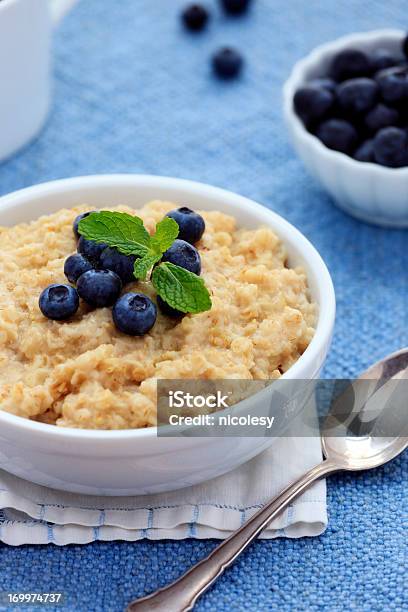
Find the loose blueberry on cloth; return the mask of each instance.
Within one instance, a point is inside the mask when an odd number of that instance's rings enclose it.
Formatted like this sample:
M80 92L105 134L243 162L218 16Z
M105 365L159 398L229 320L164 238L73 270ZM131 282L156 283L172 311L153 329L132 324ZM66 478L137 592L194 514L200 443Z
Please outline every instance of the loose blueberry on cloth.
M182 19L184 24L189 30L197 32L202 30L206 26L209 16L209 14L205 7L198 4L192 4L187 6L184 10L182 14Z
M241 72L243 65L243 59L240 53L235 49L228 47L223 47L214 54L212 62L214 71L220 78L229 79L235 77Z

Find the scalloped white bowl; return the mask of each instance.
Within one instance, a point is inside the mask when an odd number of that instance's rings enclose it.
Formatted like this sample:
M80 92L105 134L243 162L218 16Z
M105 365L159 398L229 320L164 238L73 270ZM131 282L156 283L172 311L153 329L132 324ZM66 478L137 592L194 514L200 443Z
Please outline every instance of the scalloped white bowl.
M329 149L314 136L307 131L295 112L293 106L293 98L296 90L306 82L313 78L327 75L328 66L333 56L343 49L352 47L367 51L380 47L389 49L394 52L401 51L401 42L405 34L402 30L386 29L348 35L318 47L295 65L289 78L284 86L283 93L284 114L290 137L296 151L309 171L332 197L339 207L348 213L362 220L383 226L404 228L408 226L408 168L388 168L373 163L359 162L344 154Z
M0 410L0 468L31 481L58 489L95 495L127 495L153 493L181 488L213 478L231 470L263 451L273 442L273 438L249 437L157 437L157 428L116 431L102 431L61 428L24 419ZM0 198L0 225L9 226L85 202L95 208L121 203L137 208L153 199L163 199L205 210L221 210L236 217L240 225L254 228L262 224L272 227L286 245L291 265L303 265L307 273L311 295L319 308L316 332L309 346L301 357L282 377L289 379L311 379L317 377L326 357L331 339L335 314L335 301L333 285L328 271L321 257L307 239L296 229L278 215L253 201L233 193L203 184L172 178L138 175L107 175L76 178L42 184ZM247 415L263 408L267 398L264 390L237 404Z

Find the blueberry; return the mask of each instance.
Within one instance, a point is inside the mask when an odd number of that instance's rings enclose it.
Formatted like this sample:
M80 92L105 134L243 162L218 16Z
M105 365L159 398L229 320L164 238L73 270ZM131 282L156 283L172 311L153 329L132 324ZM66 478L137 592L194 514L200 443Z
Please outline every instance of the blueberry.
M66 320L73 316L77 311L79 307L79 299L77 291L72 286L61 284L52 284L41 293L39 300L39 307L44 316L50 319L60 321Z
M73 225L73 229L75 236L77 240L81 237L80 236L78 229L79 224L81 220L89 216L92 212L97 212L95 211L89 211L78 215L74 221Z
M161 312L168 317L176 319L185 316L185 313L182 312L173 308L158 295L157 298L157 304Z
M374 143L372 139L370 139L365 141L359 146L354 155L354 159L358 161L365 162L374 162Z
M199 275L201 271L201 258L196 248L184 240L177 239L173 243L171 247L163 254L162 261L172 263L189 271Z
M191 4L185 8L182 14L182 19L185 26L189 29L193 31L198 31L202 30L205 26L208 20L209 16L208 12L202 5L198 4Z
M116 326L123 333L134 336L141 336L149 332L156 322L157 314L157 310L156 306L148 296L140 293L126 293L118 299L113 308L113 319Z
M356 130L351 123L340 119L330 119L320 124L316 132L317 137L329 148L335 150L348 154L351 154L357 146L358 139L358 135Z
M187 207L181 207L166 214L166 216L171 218L176 221L179 227L179 233L178 238L187 242L194 244L200 240L205 230L205 222L202 216Z
M404 38L403 42L402 47L404 55L408 58L408 35Z
M81 236L78 243L78 252L82 254L86 258L95 266L98 266L101 254L106 249L108 245L101 243L97 243L93 241L85 239L83 236Z
M128 256L121 253L116 249L108 247L102 253L100 257L100 267L103 269L110 270L116 273L121 279L124 284L135 281L134 272L134 265L137 257L132 255Z
M328 113L333 106L334 100L334 95L328 89L311 85L307 85L297 90L294 96L294 107L297 114L307 126L311 125L314 122L322 119L327 116Z
M386 105L381 103L379 103L372 109L368 112L364 119L364 123L366 128L373 134L384 127L395 126L399 123L399 114L397 110Z
M340 84L337 89L337 100L339 109L347 115L352 116L368 112L376 103L378 98L379 90L377 83L374 80L363 77L347 80Z
M247 11L250 4L251 0L221 0L221 3L225 11L230 14L237 15L241 14Z
M405 130L394 127L388 127L379 131L374 138L374 157L377 162L382 165L396 168L408 165L408 136Z
M308 82L308 85L311 86L321 88L328 90L333 93L334 93L337 86L336 82L332 79L328 77L317 77L319 78L315 78Z
M366 76L370 75L370 63L366 54L359 50L350 48L342 51L335 55L331 64L330 75L337 81L343 81L348 79Z
M108 270L90 270L79 277L77 284L77 290L80 297L89 305L95 307L107 307L113 305L119 297L122 287L122 283L119 276L113 272Z
M243 58L239 52L231 48L225 47L217 51L214 55L212 61L214 72L220 77L227 79L233 78L239 74L243 65Z
M389 68L396 66L398 64L399 60L392 52L387 49L382 48L378 48L371 53L370 58L371 69L373 73Z
M402 103L408 99L408 67L394 67L396 68L391 68L381 71L376 75L376 79L379 86L381 95L385 102L392 104Z
M64 273L67 278L69 282L75 284L80 276L86 272L93 269L92 265L84 256L79 253L69 256L65 262L64 269Z

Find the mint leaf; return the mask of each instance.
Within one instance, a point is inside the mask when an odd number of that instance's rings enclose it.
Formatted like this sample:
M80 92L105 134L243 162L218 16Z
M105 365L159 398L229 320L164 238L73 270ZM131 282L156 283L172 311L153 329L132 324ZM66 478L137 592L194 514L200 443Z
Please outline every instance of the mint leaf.
M141 258L136 261L134 267L134 275L136 279L146 280L147 274L152 267L161 259L162 255L161 253L157 254L151 253L153 254L148 254Z
M79 233L86 239L99 243L106 243L108 246L116 248L122 253L126 255L138 255L142 257L149 254L151 246L151 237L145 228L142 220L138 217L119 212L102 211L91 214L80 221L78 229Z
M205 311L210 310L212 305L211 298L202 278L178 266L168 262L163 262L154 269L151 280L159 296L173 308L185 313L199 313Z
M162 253L168 250L178 236L179 232L179 227L177 223L174 219L168 217L164 217L156 226L156 231L152 238L152 242L155 248Z

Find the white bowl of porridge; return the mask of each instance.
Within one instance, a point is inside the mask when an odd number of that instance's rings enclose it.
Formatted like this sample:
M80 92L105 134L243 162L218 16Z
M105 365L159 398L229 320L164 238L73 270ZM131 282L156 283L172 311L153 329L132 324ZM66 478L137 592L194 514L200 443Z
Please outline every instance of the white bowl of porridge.
M318 377L331 342L335 313L335 297L330 275L320 255L302 234L274 212L246 198L221 189L189 181L163 177L128 175L110 175L74 178L35 186L0 198L0 232L2 243L0 258L0 468L31 481L58 489L89 494L126 495L160 492L189 486L226 473L265 450L273 441L273 436L261 437L161 437L157 435L157 380L181 379L212 380L308 380ZM140 216L150 234L165 214L179 207L190 207L205 219L205 232L196 246L202 261L201 275L211 296L211 309L174 320L158 310L156 324L145 336L128 336L114 326L111 308L91 308L81 303L78 312L67 321L48 320L39 309L38 296L50 284L68 282L64 276L64 260L77 248L71 225L79 213L97 210L121 211ZM255 415L265 401L268 388L228 408ZM156 298L148 282L135 281L126 291L143 291L155 302Z

